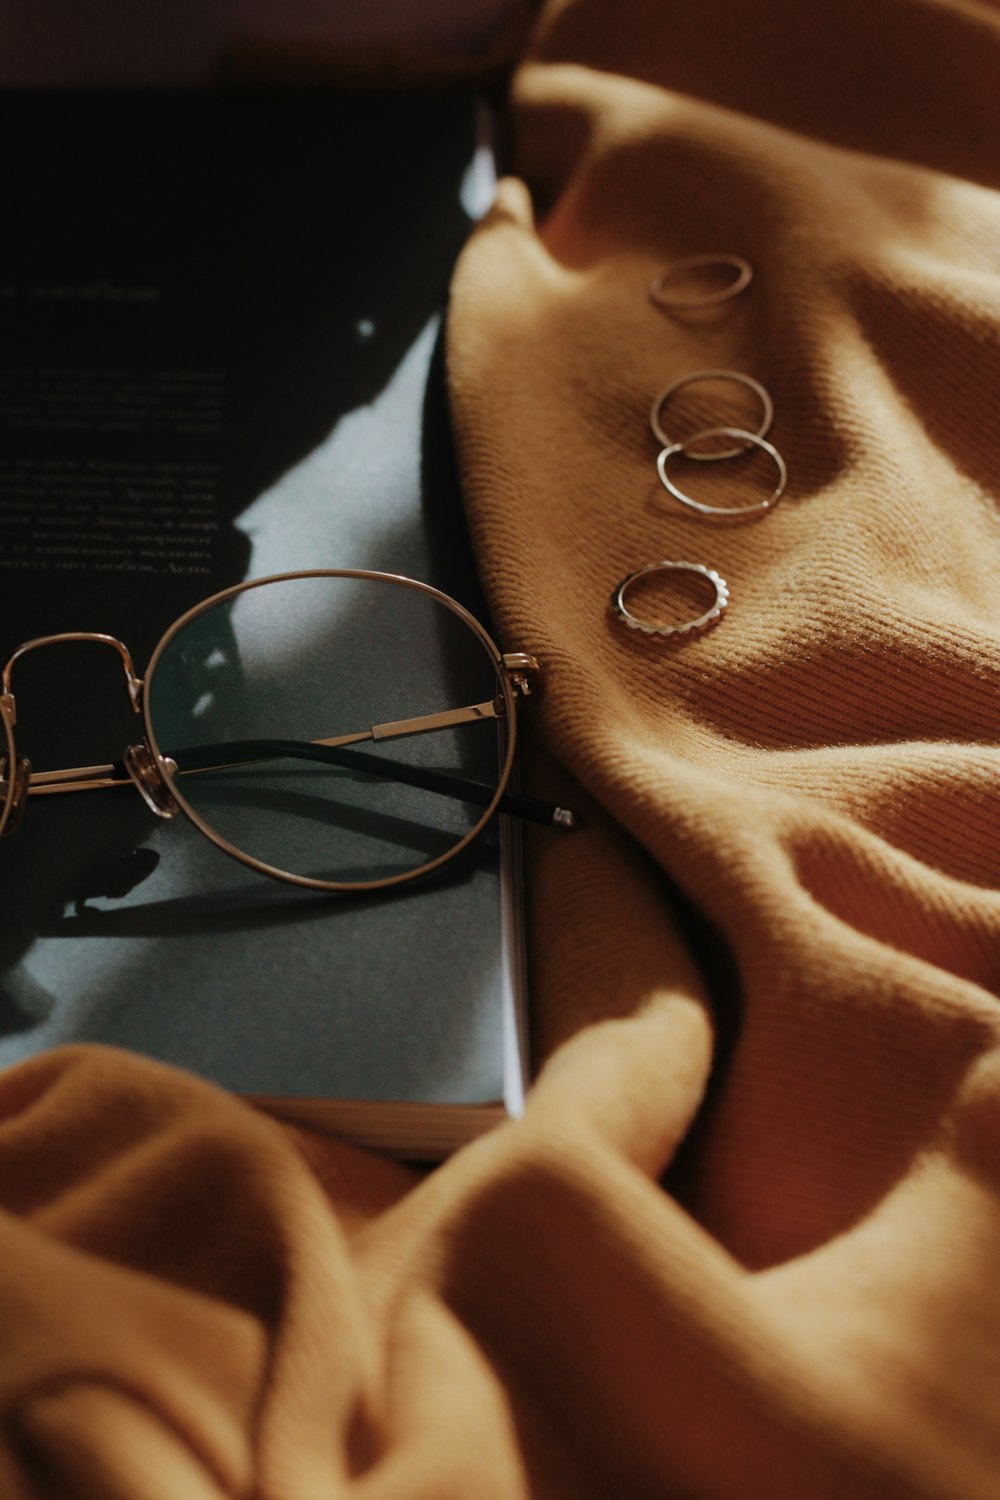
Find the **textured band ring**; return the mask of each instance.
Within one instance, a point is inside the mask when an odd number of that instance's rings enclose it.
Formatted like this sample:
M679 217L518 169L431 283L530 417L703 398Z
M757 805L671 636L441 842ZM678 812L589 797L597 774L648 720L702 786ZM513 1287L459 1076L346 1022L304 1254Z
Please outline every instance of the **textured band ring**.
M662 450L657 459L657 470L666 489L685 506L704 516L739 517L770 510L783 494L787 481L787 469L781 454L774 445L759 436L738 428L720 427L705 430L682 442L669 445ZM677 454L688 454L689 444L717 436L736 438L746 445L760 449L770 457L777 469L778 479L770 494L761 500L746 505L730 506L713 505L696 499L680 489L671 479L667 471L668 461Z
M616 616L629 628L645 634L661 636L688 635L698 631L718 620L729 602L729 588L724 579L713 569L701 564L679 561L664 560L646 565L630 573L616 586L611 599L611 607ZM707 610L695 618L679 625L659 625L641 619L630 611L625 602L625 594L632 584L639 579L660 571L689 572L706 579L714 591L713 602Z
M767 389L753 377L738 371L713 369L697 371L679 378L661 390L652 403L650 414L650 425L654 435L664 448L676 446L675 441L665 431L660 420L663 407L678 390L693 383L709 380L726 380L743 385L754 393L761 403L762 415L754 436L762 439L769 429L774 415L773 401ZM743 446L704 453L688 452L688 457L701 461L716 461L736 456L745 450ZM694 438L688 438L687 443L693 442Z
M718 305L739 295L749 284L753 275L753 267L743 256L727 253L706 253L687 257L671 263L653 280L650 289L651 300L657 305L670 309L691 309ZM715 266L728 267L735 272L734 279L716 291L686 296L670 291L670 283L687 272Z

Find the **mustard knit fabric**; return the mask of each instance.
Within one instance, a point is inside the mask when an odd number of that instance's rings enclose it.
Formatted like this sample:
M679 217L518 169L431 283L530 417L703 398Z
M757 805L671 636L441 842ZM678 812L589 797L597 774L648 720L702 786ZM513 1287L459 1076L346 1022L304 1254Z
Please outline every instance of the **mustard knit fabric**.
M541 9L509 84L504 182L457 268L448 325L449 392L470 526L503 647L535 652L547 674L528 765L532 783L586 812L578 835L540 835L531 846L532 1001L539 1076L524 1122L501 1129L426 1175L272 1120L184 1074L98 1048L55 1052L0 1077L0 1496L17 1500L822 1500L995 1500L1000 1488L1000 459L1000 11L985 0L554 0ZM765 384L790 484L769 514L711 519L685 511L658 481L648 410L657 391L698 370L738 370ZM660 638L626 630L608 607L613 587L633 569L665 558L715 567L733 594L722 620L698 636ZM648 286L667 265L708 251L744 255L755 277L740 296L697 311L654 307ZM679 468L686 483L724 503L771 482L759 456ZM670 419L756 421L752 398L716 380L669 403ZM643 609L698 608L682 579L640 596Z

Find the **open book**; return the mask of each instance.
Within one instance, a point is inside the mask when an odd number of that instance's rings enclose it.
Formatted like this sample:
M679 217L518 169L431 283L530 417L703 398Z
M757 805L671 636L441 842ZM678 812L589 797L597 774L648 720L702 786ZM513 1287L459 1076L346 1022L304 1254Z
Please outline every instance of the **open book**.
M441 587L482 617L450 453L440 362L440 323L451 267L488 179L471 98L427 93L408 97L301 95L6 96L0 118L13 180L0 262L0 655L35 635L77 630L109 633L127 642L140 673L164 628L201 598L242 579L302 568L370 568L405 574ZM31 798L19 831L0 845L0 1063L73 1040L128 1047L194 1070L279 1112L409 1157L438 1156L521 1108L527 1070L517 830L505 819L437 875L381 895L336 898L280 886L229 860L180 818L165 826L129 791ZM87 645L61 645L18 662L18 746L38 770L115 760L137 736L115 662Z

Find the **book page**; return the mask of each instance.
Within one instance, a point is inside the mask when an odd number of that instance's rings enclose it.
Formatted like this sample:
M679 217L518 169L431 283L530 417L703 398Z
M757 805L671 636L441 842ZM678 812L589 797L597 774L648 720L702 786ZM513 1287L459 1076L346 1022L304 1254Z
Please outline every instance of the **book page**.
M241 579L306 567L373 567L425 579L481 610L450 456L440 364L440 321L451 265L471 222L463 199L477 147L475 106L469 98L194 97L9 98L0 108L6 138L31 144L17 159L15 234L1 250L0 309L5 334L0 383L0 616L4 657L22 640L58 631L104 631L126 641L140 672L165 626L196 601ZM495 833L439 877L378 897L329 898L280 886L226 858L182 818L158 822L130 789L97 794L32 798L18 833L0 846L4 907L0 944L0 1062L69 1040L98 1040L146 1051L251 1094L480 1101L504 1095L504 1025L510 975L501 926L501 881ZM114 652L89 643L52 645L17 662L18 748L38 770L114 760L140 736ZM42 211L34 186L50 183Z

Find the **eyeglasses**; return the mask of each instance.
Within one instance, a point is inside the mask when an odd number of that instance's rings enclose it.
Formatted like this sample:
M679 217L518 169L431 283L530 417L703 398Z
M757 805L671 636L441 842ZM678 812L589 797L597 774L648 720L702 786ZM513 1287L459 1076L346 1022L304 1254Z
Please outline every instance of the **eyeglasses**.
M510 792L518 697L529 694L540 670L534 658L524 653L501 654L483 627L460 603L431 586L397 575L359 570L313 570L253 580L214 594L172 623L155 648L143 679L137 676L127 647L111 635L67 632L30 640L13 651L0 680L0 835L13 832L29 796L134 785L157 816L170 819L180 810L223 851L266 875L320 890L361 891L388 887L430 872L468 847L497 811L567 829L576 825L572 811ZM111 646L121 659L132 709L143 716L146 737L111 764L38 772L16 751L12 667L22 656L40 647L75 640Z

